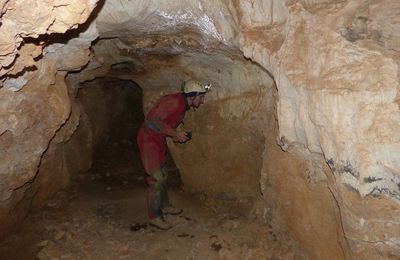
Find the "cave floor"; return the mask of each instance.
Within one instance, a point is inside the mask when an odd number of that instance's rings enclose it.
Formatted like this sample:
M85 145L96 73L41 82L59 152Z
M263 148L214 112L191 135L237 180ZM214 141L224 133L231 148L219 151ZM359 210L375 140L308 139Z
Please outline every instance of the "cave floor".
M238 215L219 212L217 208L206 204L200 197L184 191L174 184L170 192L170 196L175 205L184 209L183 213L179 216L170 217L170 221L174 223L174 227L166 231L160 231L146 224L145 205L145 186L142 176L128 179L114 179L106 174L100 181L92 174L81 175L70 190L60 192L41 209L29 216L20 227L17 233L6 238L0 245L0 254L3 259L187 259L293 259L292 250L279 241L271 229L259 223L251 222Z

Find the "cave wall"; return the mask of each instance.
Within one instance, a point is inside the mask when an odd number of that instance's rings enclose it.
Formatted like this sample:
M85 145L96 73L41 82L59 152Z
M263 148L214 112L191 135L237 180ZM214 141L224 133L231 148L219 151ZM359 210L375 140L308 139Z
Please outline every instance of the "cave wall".
M303 257L307 259L352 259L347 242L343 234L342 222L340 209L335 198L336 193L334 185L326 176L330 174L330 170L328 166L322 168L310 160L305 160L300 151L284 152L279 147L272 145L277 141L273 140L269 140L270 148L264 153L264 165L262 170L261 187L267 211L267 217L274 227L279 227L282 237L285 234L291 234L295 239Z
M204 75L216 82L211 92L207 94L205 104L195 111L190 109L186 114L183 129L193 131L193 140L183 145L170 143L170 148L177 164L180 168L183 181L186 186L213 196L221 198L234 198L238 199L247 197L254 198L260 196L259 182L262 163L262 155L265 148L265 136L271 133L274 117L274 83L270 76L261 68L241 58L233 60L218 61L213 54L215 67L207 74L208 62L203 65L194 63L192 69L203 68L195 76L201 79Z
M79 69L87 63L90 53L88 49L93 38L88 34L77 35L63 38L53 38L51 34L64 33L68 30L76 28L87 20L97 1L68 1L56 3L48 1L41 2L35 1L0 1L0 16L1 20L0 31L1 38L0 43L0 97L1 101L0 110L0 137L1 157L0 172L1 178L0 235L4 234L6 230L20 222L34 205L41 204L45 199L67 183L69 178L65 171L70 167L62 163L71 156L63 154L57 144L64 144L71 136L79 122L79 116L71 110L74 106L70 99L70 94L66 83L64 79L68 71ZM74 59L69 55L73 51Z
M392 43L398 42L398 24L399 4L393 0L385 2L386 7L382 8L383 1L366 2L348 1L325 1L288 3L281 6L286 12L274 12L274 9L267 10L266 20L260 19L264 13L256 7L262 3L257 0L250 13L241 2L236 4L243 21L242 25L241 48L246 56L258 62L275 76L279 95L278 102L279 143L284 150L294 153L299 150L303 159L313 162L307 171L305 177L321 168L324 160L329 165L331 172L325 170L328 186L338 205L344 234L352 256L356 258L372 259L398 256L398 238L399 222L393 216L393 212L399 213L399 178L398 151L399 141L394 131L399 125L399 111L397 95L399 86L397 45ZM271 173L265 170L262 177L266 180ZM259 26L252 26L251 22L255 16ZM323 161L319 155L323 155Z

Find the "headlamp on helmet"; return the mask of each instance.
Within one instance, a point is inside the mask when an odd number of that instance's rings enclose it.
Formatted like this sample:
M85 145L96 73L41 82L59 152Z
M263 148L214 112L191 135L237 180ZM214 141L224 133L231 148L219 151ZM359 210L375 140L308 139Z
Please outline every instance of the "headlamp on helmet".
M211 85L210 83L206 84L204 84L196 80L191 79L187 81L185 81L183 82L182 87L183 92L192 96L198 95L200 93L205 93L211 90Z

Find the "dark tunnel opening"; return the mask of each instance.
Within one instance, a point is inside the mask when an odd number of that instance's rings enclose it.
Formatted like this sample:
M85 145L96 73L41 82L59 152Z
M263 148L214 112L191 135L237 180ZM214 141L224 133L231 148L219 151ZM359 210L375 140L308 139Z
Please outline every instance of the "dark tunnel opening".
M144 179L145 173L141 163L137 143L137 132L144 120L143 101L143 90L135 81L107 78L100 78L82 84L77 97L81 107L82 113L85 113L92 129L93 146L92 159L92 165L89 171L90 179L95 182L102 182L106 185L105 189L109 190L120 185L126 185L130 182L138 182L145 186ZM170 173L168 181L169 185L178 187L182 185L178 168L176 166L169 151L167 151L167 167Z

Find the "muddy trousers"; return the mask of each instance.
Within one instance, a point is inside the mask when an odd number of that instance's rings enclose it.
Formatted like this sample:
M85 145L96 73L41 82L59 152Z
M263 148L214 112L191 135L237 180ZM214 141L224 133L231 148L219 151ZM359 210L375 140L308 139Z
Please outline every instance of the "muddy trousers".
M163 217L162 209L167 206L169 206L169 199L167 191L167 181L168 173L164 166L162 168L151 173L146 176L147 192L147 207L148 215L149 219L151 219L159 217Z

